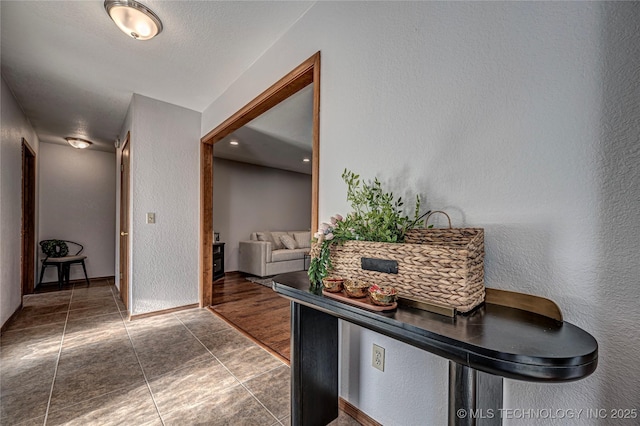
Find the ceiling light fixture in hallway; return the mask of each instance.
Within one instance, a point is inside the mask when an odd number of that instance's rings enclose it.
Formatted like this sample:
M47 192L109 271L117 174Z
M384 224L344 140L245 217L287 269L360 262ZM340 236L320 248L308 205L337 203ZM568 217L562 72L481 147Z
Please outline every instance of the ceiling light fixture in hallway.
M162 23L157 15L152 10L140 3L134 0L105 0L104 7L110 17L123 32L128 35L137 40L150 40L164 30Z

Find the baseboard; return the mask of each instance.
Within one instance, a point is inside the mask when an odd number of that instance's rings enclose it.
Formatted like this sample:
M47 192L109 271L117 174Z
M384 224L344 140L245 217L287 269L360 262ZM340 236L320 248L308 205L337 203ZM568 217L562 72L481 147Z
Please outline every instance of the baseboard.
M339 408L362 425L365 426L382 426L382 424L376 421L353 405L341 397L339 399Z
M134 320L166 314L185 310L199 307L198 303L187 305L178 307L162 310L133 315L129 315L128 320Z
M89 277L89 280L113 280L115 283L115 276L106 276L102 277ZM78 278L80 279L74 279L69 281L69 284L83 283L87 281L83 278ZM43 282L40 286L56 285L57 286L58 285L58 281L51 281L49 282Z
M23 305L21 302L20 304L10 317L8 318L0 328L0 334L4 333L6 330L7 326L19 313L23 307Z

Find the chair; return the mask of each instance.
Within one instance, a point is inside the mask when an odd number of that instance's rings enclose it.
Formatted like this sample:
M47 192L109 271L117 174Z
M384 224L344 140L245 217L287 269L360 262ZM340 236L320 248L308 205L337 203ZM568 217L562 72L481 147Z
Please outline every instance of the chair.
M53 240L44 240L39 243L43 253L47 256L42 260L42 264L39 281L37 287L41 285L44 273L47 266L56 266L58 275L58 285L61 290L63 283L69 284L70 268L71 264L81 264L83 269L87 285L91 285L87 273L85 263L87 256L79 254L84 250L81 244L66 240ZM80 247L74 255L69 255L69 244Z

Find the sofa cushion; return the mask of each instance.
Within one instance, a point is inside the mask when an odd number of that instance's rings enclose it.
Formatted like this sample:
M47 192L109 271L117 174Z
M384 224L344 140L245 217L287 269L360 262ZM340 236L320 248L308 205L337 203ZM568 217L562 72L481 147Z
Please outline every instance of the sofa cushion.
M274 240L270 232L266 231L267 232L257 232L255 233L258 241L268 242L272 242L270 243L274 244Z
M298 248L310 248L311 246L311 233L312 232L309 231L305 232L294 232L293 235L297 244Z
M272 262L292 260L303 259L305 254L310 250L306 249L297 248L299 249L281 249L272 251Z
M288 233L286 232L278 232L280 231L273 232L272 230L271 234L273 239L274 245L274 249L281 249L285 248L284 244L282 243L281 238L284 235L288 235Z
M284 235L280 237L281 241L285 247L285 248L290 250L297 249L298 247L295 240L292 236L288 235Z

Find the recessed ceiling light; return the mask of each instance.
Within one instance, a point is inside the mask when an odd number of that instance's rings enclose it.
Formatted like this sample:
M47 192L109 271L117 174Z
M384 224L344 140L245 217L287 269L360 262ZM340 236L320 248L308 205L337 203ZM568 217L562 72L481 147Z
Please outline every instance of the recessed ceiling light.
M75 148L79 149L83 149L88 148L93 143L85 139L68 137L66 138L65 138L70 145Z
M302 161L305 162L310 162L310 159L305 157Z
M105 0L104 7L109 16L114 22L124 33L137 40L148 40L159 34L163 29L162 23L157 15L150 9L144 5L134 0Z
M236 140L232 140L228 143L231 143L229 144L235 146L239 145L239 142Z

